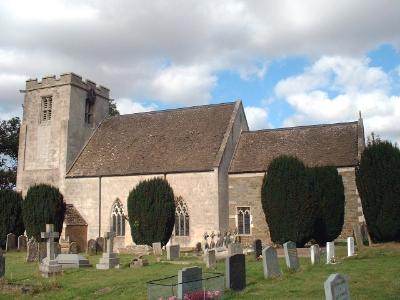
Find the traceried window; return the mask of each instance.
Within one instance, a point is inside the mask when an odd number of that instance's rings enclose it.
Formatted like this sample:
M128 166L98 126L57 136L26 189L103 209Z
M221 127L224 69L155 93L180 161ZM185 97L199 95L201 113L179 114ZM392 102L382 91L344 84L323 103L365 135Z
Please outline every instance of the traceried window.
M42 122L51 120L52 114L52 96L44 96L43 98L42 96L41 109L41 120Z
M189 236L189 214L187 206L185 202L182 197L178 197L176 200L175 224L175 236Z
M251 234L250 233L250 226L251 220L250 207L237 207L237 220L238 230L238 234L247 235Z
M125 234L125 215L123 206L119 199L117 197L117 199L113 206L112 211L112 227L117 236L124 236Z

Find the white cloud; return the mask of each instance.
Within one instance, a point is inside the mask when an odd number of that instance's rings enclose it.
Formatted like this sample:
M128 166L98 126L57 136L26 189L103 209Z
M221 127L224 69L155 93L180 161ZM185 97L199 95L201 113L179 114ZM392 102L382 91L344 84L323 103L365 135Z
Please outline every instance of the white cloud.
M249 129L252 130L265 129L271 127L271 126L268 122L268 112L265 108L249 106L245 107L245 111L247 120L248 121Z
M117 108L121 114L128 114L144 112L152 111L157 110L158 106L154 104L150 104L148 105L138 102L136 102L130 99L126 98L121 98L117 100L116 99Z

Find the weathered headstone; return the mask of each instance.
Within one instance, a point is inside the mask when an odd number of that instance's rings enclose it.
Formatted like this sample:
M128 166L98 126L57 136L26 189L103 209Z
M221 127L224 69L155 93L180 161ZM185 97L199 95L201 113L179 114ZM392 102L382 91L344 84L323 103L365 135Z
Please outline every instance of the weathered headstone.
M326 264L335 263L335 247L334 242L327 242L326 245Z
M18 251L26 251L27 249L27 240L26 236L22 235L21 234L18 238Z
M202 291L202 269L198 267L188 267L190 268L185 268L179 271L178 274L178 299L189 299L188 297L191 292Z
M47 247L46 242L39 242L38 245L38 261L41 262L45 257L46 259L47 253Z
M139 268L145 266L147 266L149 264L147 259L142 257L143 256L139 256L132 259L130 263L130 268Z
M104 233L104 237L107 242L107 252L103 252L102 258L101 258L99 262L96 266L96 269L102 269L119 268L119 259L113 251L113 240L115 236L115 232L112 231Z
M97 253L97 244L96 240L92 239L91 238L88 242L87 249L87 254L90 255L96 255Z
M254 254L256 259L258 259L262 254L262 243L260 239L258 239L253 242L253 244Z
M348 237L347 240L347 253L349 257L354 256L355 252L354 251L354 238L352 237Z
M153 243L152 246L153 250L153 254L156 256L161 256L162 254L162 247L161 242L155 242L157 243Z
M179 259L180 255L180 245L169 245L166 247L167 253L167 260L174 260Z
M6 250L7 252L13 250L17 249L17 238L15 234L11 233L8 233L6 237Z
M206 264L206 268L209 269L215 269L216 267L216 252L213 248L212 250L207 250L205 253L204 259Z
M43 277L50 277L58 274L62 271L62 267L57 261L55 255L55 251L54 247L55 247L54 239L59 237L59 233L54 231L54 224L46 224L46 232L41 232L41 238L46 240L46 245L47 253L46 257L40 262L39 269Z
M234 255L237 254L243 254L242 244L238 243L235 242L233 243L228 244L228 256Z
M325 282L324 284L325 294L325 299L328 300L350 300L350 294L348 280L347 276L346 276L342 274L334 273L336 274L331 274Z
M294 242L290 241L287 242L283 244L286 264L289 269L296 270L300 267L299 262L296 245Z
M262 252L263 262L264 276L267 280L267 278L277 277L281 275L281 271L279 265L276 249L275 248L271 246L267 246Z
M315 244L311 246L310 249L311 264L319 264L320 262L320 249L318 244Z
M97 245L96 244L97 249L96 247L96 252L97 254L101 252L106 252L107 250L107 244L105 239L103 238L105 237L97 237L96 241Z
M90 267L92 266L89 261L89 260L82 256L78 254L58 254L57 259L58 263L61 265L63 269L69 268L73 268Z
M364 247L360 224L356 223L358 224L353 224L353 232L357 247L358 247L358 250L360 250Z
M34 262L39 261L39 246L35 239L34 238L30 238L27 244L27 252L26 261L29 262Z
M78 254L78 244L75 242L71 242L69 245L69 254Z
M246 277L245 258L245 254L235 254L226 258L226 274L226 288L231 289L235 291L243 290L246 286Z
M0 249L0 280L3 276L4 278L5 272L5 257L3 255L1 247Z

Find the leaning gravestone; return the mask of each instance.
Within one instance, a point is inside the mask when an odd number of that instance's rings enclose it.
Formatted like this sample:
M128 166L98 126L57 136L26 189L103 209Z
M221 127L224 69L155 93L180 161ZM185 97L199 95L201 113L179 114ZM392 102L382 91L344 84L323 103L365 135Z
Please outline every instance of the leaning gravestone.
M167 253L167 260L175 260L179 259L180 255L180 245L169 245L166 247Z
M311 262L314 266L314 264L319 264L320 262L320 249L318 244L315 244L311 246L310 249Z
M347 249L348 257L354 256L355 252L354 251L354 238L352 237L348 237L347 240Z
M296 270L299 268L299 262L296 245L294 242L290 241L287 242L283 244L286 264L289 269Z
M59 233L54 231L54 224L46 224L46 232L41 232L41 238L46 240L46 244L47 252L46 258L45 258L40 262L39 269L43 277L50 277L58 274L62 271L62 267L57 261L55 255L55 244L54 239L59 237Z
M277 277L281 275L281 271L279 265L277 254L275 248L271 246L267 246L262 252L263 262L264 276L266 279L274 277Z
M27 247L27 240L26 236L22 235L21 234L18 238L18 251L26 251Z
M35 239L34 238L30 238L27 244L27 254L26 261L28 262L32 262L39 261L39 246Z
M262 254L262 243L260 239L258 239L254 241L253 246L255 258L258 259Z
M4 278L5 270L5 257L3 255L1 247L0 249L0 280L3 276Z
M6 237L6 250L7 252L13 250L17 249L17 240L16 235L12 234L14 233L8 233Z
M335 263L335 249L334 242L327 242L326 245L326 264Z
M88 242L87 249L87 254L90 255L96 255L97 253L97 244L96 240L92 239L91 238Z
M185 268L179 271L178 274L178 299L190 299L189 297L191 292L202 291L202 269L198 267L188 267L190 268Z
M113 251L113 243L114 237L117 235L111 229L110 232L106 232L104 235L105 240L106 238L107 244L107 252L103 252L102 258L100 260L98 264L96 264L96 269L102 269L119 268L119 259Z
M328 300L350 300L350 294L347 276L346 276L342 274L334 273L336 274L331 274L325 282L324 284L325 294L325 299Z
M360 250L364 247L360 224L356 223L358 224L353 224L353 232L358 249L359 250Z
M228 244L228 256L234 255L237 254L243 254L242 244L238 243L235 242L233 243Z
M215 269L216 265L216 253L215 249L211 249L213 250L206 250L205 256L204 259L206 264L206 268L209 269Z
M156 256L161 256L162 254L162 249L161 242L155 242L157 243L152 243L153 253Z
M226 280L226 288L231 289L235 291L243 290L246 286L246 277L245 258L245 254L236 254L226 258L226 274L225 272Z

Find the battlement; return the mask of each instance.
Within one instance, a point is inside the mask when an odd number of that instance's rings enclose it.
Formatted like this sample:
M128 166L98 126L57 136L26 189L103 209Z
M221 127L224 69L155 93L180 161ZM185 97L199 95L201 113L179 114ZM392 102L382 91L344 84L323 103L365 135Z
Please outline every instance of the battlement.
M109 99L109 94L110 90L102 85L96 85L96 83L88 79L83 80L81 76L71 72L62 74L58 77L54 75L44 77L40 80L36 79L28 79L26 82L26 90L29 91L39 89L47 88L64 85L73 85L81 88L87 90L93 88L96 90L96 94L105 98Z

